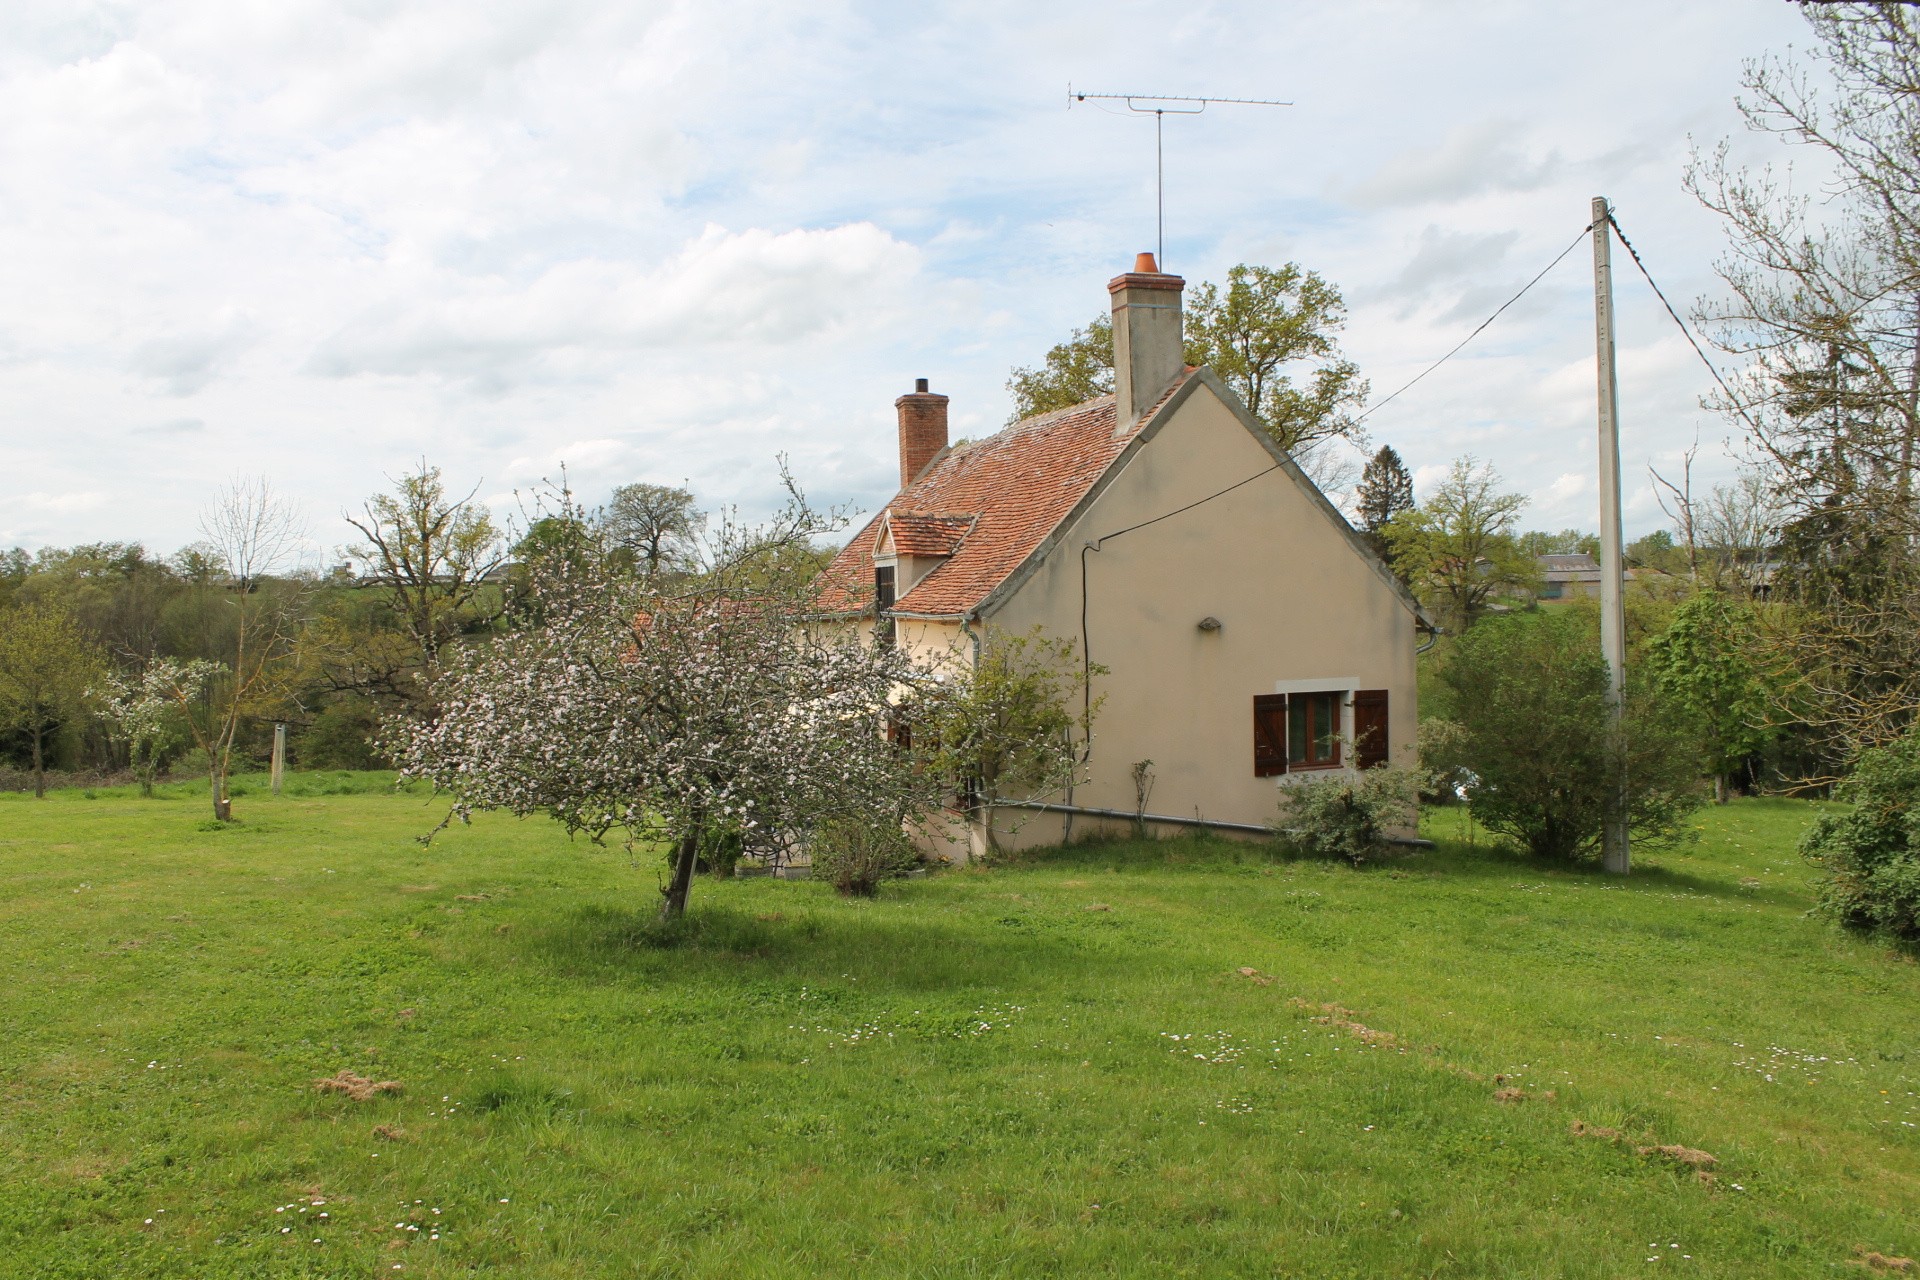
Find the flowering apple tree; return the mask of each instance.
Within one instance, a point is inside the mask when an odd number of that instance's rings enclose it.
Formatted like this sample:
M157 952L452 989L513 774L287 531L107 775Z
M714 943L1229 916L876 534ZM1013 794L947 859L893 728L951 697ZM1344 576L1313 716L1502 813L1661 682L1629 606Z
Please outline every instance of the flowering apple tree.
M797 500L770 524L750 529L722 517L708 539L700 572L673 579L624 576L593 542L599 536L563 493L558 529L579 543L543 559L524 622L491 644L453 653L434 682L435 718L391 724L387 740L406 777L425 779L454 798L449 820L483 810L550 814L574 834L671 843L672 855L661 918L683 915L704 832L732 830L761 850L802 842L825 823L853 818L883 826L938 809L944 780L888 740L882 726L892 704L941 674L891 648L866 645L854 629L813 619L810 542L831 526Z

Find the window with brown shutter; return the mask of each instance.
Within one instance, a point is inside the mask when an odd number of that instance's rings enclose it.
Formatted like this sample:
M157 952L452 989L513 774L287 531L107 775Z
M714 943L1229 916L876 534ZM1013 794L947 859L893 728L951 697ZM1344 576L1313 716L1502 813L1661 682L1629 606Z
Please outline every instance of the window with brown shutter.
M1336 768L1340 766L1342 692L1297 693L1290 696L1288 708L1288 765L1291 770Z
M1254 742L1254 773L1256 777L1278 776L1287 772L1287 697L1283 694L1255 695L1253 702Z
M1388 763L1390 750L1389 737L1388 690L1357 690L1353 696L1353 730L1357 766L1363 770Z

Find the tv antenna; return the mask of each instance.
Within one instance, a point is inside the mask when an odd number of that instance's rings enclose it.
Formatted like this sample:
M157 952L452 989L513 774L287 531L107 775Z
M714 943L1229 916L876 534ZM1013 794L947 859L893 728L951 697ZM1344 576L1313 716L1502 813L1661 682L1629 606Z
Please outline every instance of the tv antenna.
M1156 128L1156 170L1157 260L1165 271L1164 236L1164 162L1163 132L1165 115L1199 115L1211 105L1251 105L1287 107L1295 104L1289 101L1261 100L1239 98L1078 92L1068 85L1068 106L1093 101L1115 101L1123 103L1127 111L1137 115L1153 115Z

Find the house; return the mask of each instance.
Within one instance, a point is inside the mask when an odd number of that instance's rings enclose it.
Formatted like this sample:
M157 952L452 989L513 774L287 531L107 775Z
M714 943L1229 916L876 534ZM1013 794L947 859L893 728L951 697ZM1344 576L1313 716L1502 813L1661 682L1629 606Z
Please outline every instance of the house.
M1599 600L1601 591L1601 568L1596 556L1583 552L1546 554L1535 557L1542 582L1534 598L1543 603L1560 603L1583 599ZM1650 591L1660 591L1662 583L1673 583L1673 575L1652 566L1623 568L1623 583Z
M1598 599L1600 592L1601 569L1597 559L1589 553L1543 554L1535 558L1543 581L1537 597L1540 601L1559 601L1585 598Z
M948 399L922 381L897 400L900 491L839 553L824 576L823 606L872 630L873 640L967 661L996 635L1043 631L1071 640L1106 673L1091 676L1083 696L1101 701L1086 756L1087 782L1045 807L989 816L1000 847L1029 847L1129 823L1139 806L1133 767L1151 761L1147 824L1163 832L1194 825L1259 832L1279 816L1280 789L1296 779L1386 762L1411 764L1415 741L1417 603L1213 371L1183 364L1181 281L1142 253L1132 271L1110 282L1116 369L1115 393L1022 421L978 442L948 445ZM957 854L981 849L988 832L975 828Z

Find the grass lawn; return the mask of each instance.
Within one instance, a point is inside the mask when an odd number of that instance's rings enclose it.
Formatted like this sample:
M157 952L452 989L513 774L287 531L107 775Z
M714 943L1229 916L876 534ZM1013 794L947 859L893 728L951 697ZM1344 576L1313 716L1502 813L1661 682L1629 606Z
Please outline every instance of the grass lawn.
M1870 1274L1863 1251L1920 1256L1920 965L1809 918L1808 872L1792 851L1809 805L1755 800L1706 814L1697 847L1644 860L1629 883L1550 869L1468 840L1452 812L1429 820L1440 849L1370 871L1277 860L1268 849L1216 840L1091 846L889 886L875 902L841 902L822 884L700 881L690 942L651 945L655 865L568 840L551 824L489 817L417 845L442 810L344 776L303 776L287 797L241 796L233 829L209 829L202 785L146 800L120 792L1 798L0 1274L39 1277L1151 1276L1790 1276ZM363 1100L314 1089L343 1068L405 1089ZM1716 1158L1703 1179L1687 1149Z

